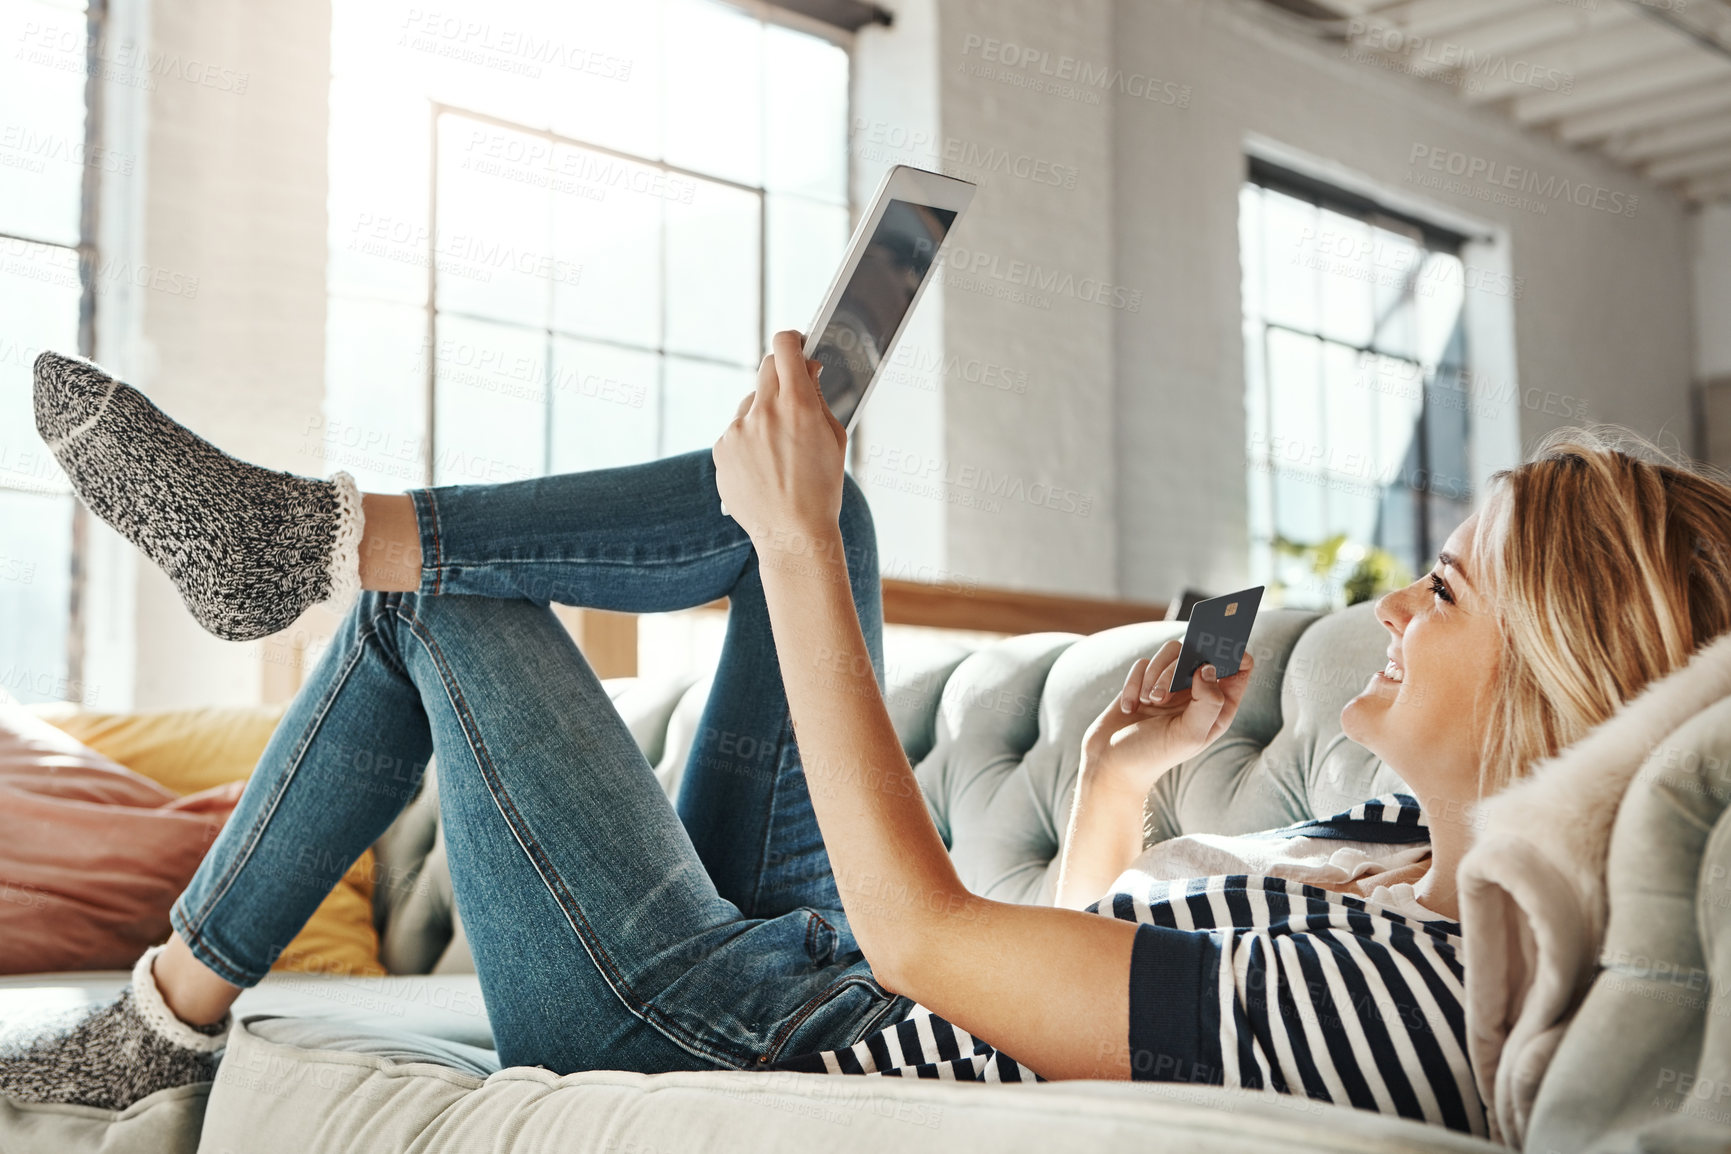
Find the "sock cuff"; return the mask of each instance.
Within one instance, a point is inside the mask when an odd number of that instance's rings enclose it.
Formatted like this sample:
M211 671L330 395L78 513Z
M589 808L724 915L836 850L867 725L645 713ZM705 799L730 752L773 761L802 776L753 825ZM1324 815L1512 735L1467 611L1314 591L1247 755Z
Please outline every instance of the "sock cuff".
M338 513L328 570L330 590L326 600L336 612L344 612L362 588L358 571L359 549L364 533L364 516L361 495L352 476L345 472L338 472L330 479L336 490Z
M226 1047L228 1029L232 1023L232 1014L224 1015L222 1032L215 1034L206 1034L178 1018L167 1006L154 980L153 969L154 960L165 947L158 945L147 950L135 964L132 974L132 991L135 1006L140 1017L152 1030L176 1046L201 1053L213 1053Z

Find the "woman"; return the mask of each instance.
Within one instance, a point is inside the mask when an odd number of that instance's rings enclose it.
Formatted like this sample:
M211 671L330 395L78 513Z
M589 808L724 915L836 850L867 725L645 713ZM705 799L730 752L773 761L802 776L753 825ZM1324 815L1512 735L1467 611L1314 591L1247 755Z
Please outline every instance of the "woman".
M367 589L277 729L233 816L173 911L174 937L143 957L120 1001L0 1062L0 1088L25 1098L121 1106L157 1089L209 1076L235 996L258 981L337 879L411 798L418 781L364 782L364 764L422 765L436 752L450 866L502 1062L558 1070L796 1069L976 1078L1174 1078L1262 1087L1483 1131L1463 1042L1455 869L1471 838L1466 808L1582 734L1731 623L1731 488L1590 444L1559 449L1503 477L1484 513L1456 529L1432 573L1378 602L1390 663L1343 712L1345 731L1394 767L1415 793L1260 839L1180 839L1142 855L1142 800L1159 775L1213 743L1231 724L1251 670L1169 694L1176 643L1139 662L1087 734L1058 893L1058 909L989 902L965 891L932 825L881 698L880 615L870 513L843 469L844 433L823 404L795 333L779 333L753 393L710 453L516 484L360 496L345 476L329 483L269 472L225 457L91 365L46 353L36 364L38 426L85 501L169 573L198 620L223 637L267 634L345 584ZM545 602L650 613L725 596L731 604L727 638L676 808L670 807L608 698Z

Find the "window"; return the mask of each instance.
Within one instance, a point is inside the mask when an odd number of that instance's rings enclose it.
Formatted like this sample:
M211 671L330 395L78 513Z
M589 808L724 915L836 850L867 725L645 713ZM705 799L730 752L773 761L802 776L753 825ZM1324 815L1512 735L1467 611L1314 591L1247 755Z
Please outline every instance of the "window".
M77 509L64 475L36 434L31 399L31 365L42 349L91 354L88 321L94 301L94 251L83 232L85 198L94 196L100 149L86 143L85 39L100 36L101 12L87 13L84 4L26 0L0 0L0 37L10 46L0 79L0 247L0 688L25 703L82 697L74 540Z
M455 6L386 12L361 0L335 0L333 53L327 415L314 450L370 488L496 481L642 461L711 444L751 384L769 332L807 324L847 243L847 52L837 42L708 0Z
M1466 354L1463 309L1466 271L1459 255L1465 238L1300 176L1255 161L1240 196L1252 574L1289 606L1331 607L1366 599L1427 569L1448 533L1469 511L1467 406L1458 403Z

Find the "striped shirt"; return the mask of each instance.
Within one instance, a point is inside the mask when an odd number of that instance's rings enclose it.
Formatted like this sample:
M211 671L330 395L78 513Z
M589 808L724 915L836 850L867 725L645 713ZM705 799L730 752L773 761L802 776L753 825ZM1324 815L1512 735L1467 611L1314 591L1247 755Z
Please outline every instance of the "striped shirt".
M1349 895L1269 875L1241 874L1167 881L1130 873L1088 911L1139 924L1132 951L1129 1035L1132 1079L1203 1083L1295 1094L1485 1134L1487 1125L1467 1057L1459 923L1440 919L1419 919ZM987 1082L1039 1081L1033 1070L921 1006L906 1018L850 1047L788 1059L779 1069ZM1429 840L1417 800L1397 793L1364 803L1344 813L1252 837L1407 844Z

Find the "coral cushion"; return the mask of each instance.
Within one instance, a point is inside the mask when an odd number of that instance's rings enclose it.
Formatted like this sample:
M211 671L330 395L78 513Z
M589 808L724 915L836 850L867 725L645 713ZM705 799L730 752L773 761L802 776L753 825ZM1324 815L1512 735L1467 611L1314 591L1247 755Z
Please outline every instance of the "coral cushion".
M222 708L128 714L102 714L67 705L25 708L0 702L0 935L0 973L128 967L143 948L169 935L167 912L235 804L282 711L278 707ZM373 856L370 849L350 870L276 962L276 970L382 975L372 908ZM18 824L34 832L13 837Z

